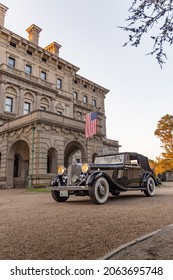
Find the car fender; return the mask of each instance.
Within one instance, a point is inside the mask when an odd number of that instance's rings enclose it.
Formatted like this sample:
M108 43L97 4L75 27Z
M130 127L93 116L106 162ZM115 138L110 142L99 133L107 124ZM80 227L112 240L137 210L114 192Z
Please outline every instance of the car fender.
M102 177L102 176L106 178L104 179L108 179L105 177L108 177L106 173L100 171L96 171L94 172L90 175L88 177L86 183L86 185L93 186L95 182L98 178Z
M60 175L58 174L54 176L51 181L51 185L54 186L58 186L58 182L61 182L62 184L62 175Z
M149 177L152 177L157 187L158 185L157 181L155 177L154 175L153 177L153 174L149 172L145 172L142 177L141 181L141 185L144 186L145 186L147 181Z
M87 177L86 185L89 186L93 187L96 180L100 178L100 177L104 177L108 182L110 189L112 188L117 190L118 191L123 191L127 189L127 188L124 187L113 180L106 172L98 170L98 171L93 172L91 175L89 175L88 179Z

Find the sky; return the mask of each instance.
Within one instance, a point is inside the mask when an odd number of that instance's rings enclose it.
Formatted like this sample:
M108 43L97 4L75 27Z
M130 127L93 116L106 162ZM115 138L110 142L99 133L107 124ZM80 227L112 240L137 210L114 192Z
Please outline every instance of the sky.
M145 55L151 50L152 46L150 40L146 37L143 39L140 46L136 48L131 46L123 47L124 42L128 40L128 34L118 27L126 25L125 19L128 17L128 10L132 1L123 0L119 1L113 0L49 0L48 4L41 0L0 0L1 3L9 8L6 14L5 21L5 27L17 34L27 39L27 34L26 30L31 24L35 24L41 28L39 43L40 47L44 47L55 41L61 45L60 53L60 57L70 62L80 68L78 74L110 90L105 99L105 105L107 129L107 138L118 141L120 146L120 152L126 151L137 152L142 154L152 159L161 156L162 150L160 141L154 134L159 120L166 114L172 114L173 110L173 79L172 75L173 55L173 47L168 46L166 50L168 59L162 70L154 57Z

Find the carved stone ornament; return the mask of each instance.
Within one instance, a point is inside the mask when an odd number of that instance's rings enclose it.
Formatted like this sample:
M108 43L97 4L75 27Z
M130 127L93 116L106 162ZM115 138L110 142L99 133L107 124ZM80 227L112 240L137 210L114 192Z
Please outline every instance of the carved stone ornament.
M23 133L25 134L29 133L32 128L31 126L27 126L26 128L25 126Z
M53 131L56 131L57 133L61 133L61 128L60 128L56 126L51 125L53 126L51 127Z
M51 129L50 125L42 124L42 130L49 131L51 131Z
M62 129L62 133L66 135L69 134L69 130L67 130L67 129L63 127Z
M17 93L15 89L13 87L9 86L8 86L5 91L9 93L16 94Z
M9 133L9 137L14 137L16 135L16 131L13 131Z

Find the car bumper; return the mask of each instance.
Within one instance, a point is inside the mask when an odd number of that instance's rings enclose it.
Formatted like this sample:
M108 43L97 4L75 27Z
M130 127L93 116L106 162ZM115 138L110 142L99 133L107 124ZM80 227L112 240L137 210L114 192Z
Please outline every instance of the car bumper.
M48 186L47 188L52 191L81 191L88 190L88 186Z

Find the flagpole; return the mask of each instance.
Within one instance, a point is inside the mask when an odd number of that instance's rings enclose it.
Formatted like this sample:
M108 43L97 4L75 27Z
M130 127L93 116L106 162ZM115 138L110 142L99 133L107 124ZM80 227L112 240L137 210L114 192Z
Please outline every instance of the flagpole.
M86 114L85 116L85 141L86 155L86 162L88 162L88 137L86 127Z
M88 162L88 138L86 138L86 154L87 158L86 156L86 162Z

